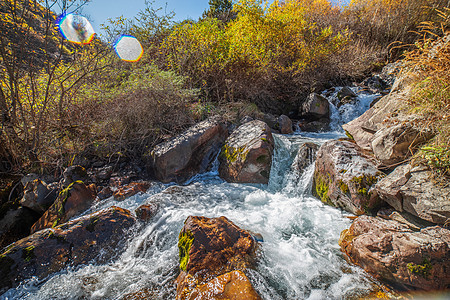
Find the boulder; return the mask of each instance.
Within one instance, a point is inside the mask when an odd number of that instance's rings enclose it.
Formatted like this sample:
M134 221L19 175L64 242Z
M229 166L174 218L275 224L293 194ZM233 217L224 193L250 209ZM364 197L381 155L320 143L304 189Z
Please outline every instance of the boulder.
M20 201L21 205L30 209L42 215L53 203L57 196L57 188L50 189L47 184L39 179L35 179L35 180L27 182L24 189L24 193L23 197Z
M138 207L135 211L137 218L143 221L148 221L156 215L158 211L159 207L158 203L156 202L152 202L150 203L144 204Z
M213 218L190 216L186 220L180 233L178 245L180 260L180 268L181 272L177 279L177 299L188 299L195 287L206 283L212 278L237 269L243 269L254 264L254 259L257 243L249 232L239 228L225 217Z
M96 197L96 190L95 185L86 186L82 181L75 181L59 193L58 197L52 205L35 224L31 227L31 233L41 230L45 228L54 227L68 221L69 219L86 210L92 205Z
M226 141L220 153L219 158L220 163L219 170L220 177L229 182L250 183L260 183L267 184L269 180L273 152L274 146L274 142L271 131L267 124L259 120L255 120L242 125L235 130Z
M377 131L373 136L371 140L371 147L375 156L383 165L388 166L396 164L403 161L411 155L414 147L426 141L432 137L431 133L423 131L413 126L407 122L403 122L393 126L385 127Z
M139 193L144 193L150 188L151 184L150 182L144 182L146 181L142 182L133 182L116 190L113 195L115 200L120 201L122 201L129 197L133 196Z
M277 130L279 129L278 125L278 121L277 117L269 113L263 115L262 121L268 125L272 130Z
M294 160L293 165L293 166L300 174L303 173L306 168L315 162L316 156L316 154L320 146L317 144L309 142L306 142L300 146L297 154Z
M328 100L324 97L316 93L311 93L301 107L299 114L302 118L305 118L311 120L317 120L323 118L329 118L330 112L329 104Z
M353 91L350 87L346 86L345 85L337 94L337 98L341 101L345 98L347 97L352 98L356 98L357 96L355 92L353 92Z
M116 207L111 207L93 214L84 216L55 228L49 228L35 233L9 246L0 256L0 294L8 288L17 286L23 280L35 276L40 280L69 266L76 266L90 263L93 259L98 264L104 263L115 257L121 247L125 245L124 232L137 222L129 211Z
M173 138L166 142L159 144L151 151L147 165L149 172L154 174L157 179L165 183L173 181L178 182L184 182L195 174L204 172L208 170L228 135L228 130L220 117L216 116L208 119L193 126L183 133Z
M239 123L240 123L241 125L252 121L255 119L252 117L247 115L245 116L241 119Z
M259 300L261 298L254 289L246 275L241 271L236 270L217 277L207 283L195 288L191 294L186 299L196 299L200 300L202 299L206 300L221 299L250 300Z
M290 118L289 117L285 115L281 115L278 119L277 122L279 130L281 134L292 134L293 132L292 126L292 122Z
M401 212L405 211L426 221L436 224L444 225L449 223L450 217L450 187L446 186L440 186L431 179L433 175L427 168L419 166L414 168L407 164L398 167L386 177L378 182L374 187L374 192L383 200L399 211Z
M63 188L67 187L72 183L76 181L81 181L86 183L90 183L90 179L85 168L76 164L65 169L63 173L63 177L62 184Z
M298 124L301 130L307 132L322 132L326 131L330 129L330 122L329 118L321 118L321 119L314 121L308 121L304 120L300 121L299 122Z
M325 203L344 209L357 215L371 212L382 204L378 197L372 197L371 187L380 179L385 175L377 169L377 161L371 157L364 154L360 147L353 142L342 140L331 140L322 145L318 151L313 179L313 194Z
M372 151L372 143L373 135L379 130L386 127L386 122L392 117L397 116L401 112L408 97L408 91L404 91L402 92L395 92L382 98L372 107L359 117L346 124L342 125L342 127L346 132L348 136L355 140L355 141L363 150Z
M339 243L343 252L347 254L350 260L378 278L387 282L401 289L442 290L448 289L450 285L450 230L438 226L423 228L418 231L414 231L404 224L391 220L386 220L378 217L360 216L353 223L349 229L342 232Z

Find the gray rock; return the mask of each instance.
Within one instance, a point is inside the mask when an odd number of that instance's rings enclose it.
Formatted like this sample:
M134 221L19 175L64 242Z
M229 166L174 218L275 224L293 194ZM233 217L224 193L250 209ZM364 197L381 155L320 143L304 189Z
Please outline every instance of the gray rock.
M293 164L294 167L300 174L303 173L306 168L312 164L313 164L316 158L316 154L320 146L314 143L312 143L308 142L301 145L295 158Z
M56 198L58 192L57 188L50 189L47 184L39 179L36 179L27 183L24 189L24 193L23 197L20 201L20 204L25 207L27 207L40 214L42 214L52 205Z
M253 117L246 115L248 116L244 116L240 121L240 123L241 125L249 122L254 120L254 118L251 118Z
M318 151L313 179L313 194L327 204L342 208L357 215L370 212L378 208L381 204L379 197L372 197L371 187L385 175L378 170L376 160L364 154L360 147L351 141L332 140L322 145Z
M381 199L400 212L403 211L403 202L402 197L400 193L400 189L407 183L411 176L410 169L411 171L411 167L409 164L405 164L398 167L392 172L384 178L376 183L373 189L374 191Z
M268 183L272 160L274 146L274 142L270 128L267 124L258 120L256 120L242 125L234 131L226 141L219 156L220 165L219 170L220 177L229 182L252 183Z
M193 126L183 133L173 138L168 141L157 145L148 156L147 168L150 174L153 173L157 179L165 183L173 181L178 182L184 182L195 174L204 172L208 170L228 135L228 131L225 124L220 117L216 116L208 119Z
M357 97L356 93L354 93L352 89L350 87L346 86L342 88L337 94L338 99L342 101L342 99L344 99L346 97L354 98Z
M329 118L330 113L329 104L328 100L322 96L315 93L313 93L308 96L306 100L303 104L299 113L301 117L306 118L312 120L317 120L323 118Z
M377 131L373 136L371 142L372 151L377 159L386 166L393 165L403 161L411 155L414 148L416 146L423 143L433 136L428 132L422 131L408 123L404 122L393 126L383 128Z

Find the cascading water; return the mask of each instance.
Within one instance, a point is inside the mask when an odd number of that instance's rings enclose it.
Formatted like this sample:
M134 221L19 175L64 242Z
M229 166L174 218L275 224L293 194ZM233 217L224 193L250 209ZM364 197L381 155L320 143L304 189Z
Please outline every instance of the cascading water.
M18 288L10 290L0 297L4 299L125 299L136 292L153 299L174 299L176 294L174 281L178 274L178 235L188 215L198 215L210 217L225 216L242 228L261 234L265 238L258 250L257 268L246 270L247 274L256 290L265 299L339 299L356 298L367 294L376 287L376 282L359 269L348 264L339 250L338 241L341 231L349 227L350 221L344 212L326 205L312 196L310 191L314 165L309 166L301 175L292 166L299 146L305 142L322 143L331 138L343 136L338 130L339 124L348 120L342 120L342 107L347 114L343 118L350 118L350 110L354 111L353 118L364 111L345 105L338 109L332 104L332 131L325 133L298 133L288 136L274 134L276 145L269 185L251 185L226 183L218 177L216 169L209 173L196 176L186 186L175 186L156 184L145 194L134 196L122 202L109 199L90 209L94 211L115 205L134 211L140 204L151 201L159 204L159 210L156 216L148 223L135 228L124 238L128 239L128 245L113 263L102 265L92 264L62 271L40 282L35 279L25 281ZM366 106L375 96L359 96L359 105Z

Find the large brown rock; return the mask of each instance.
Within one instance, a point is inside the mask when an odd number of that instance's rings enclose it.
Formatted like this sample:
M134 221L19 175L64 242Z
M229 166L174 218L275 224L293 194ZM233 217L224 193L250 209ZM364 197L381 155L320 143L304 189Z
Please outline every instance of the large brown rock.
M405 160L413 154L414 147L428 140L432 136L430 132L423 131L413 126L407 122L402 122L402 123L380 129L373 135L371 142L371 147L375 156L383 165L388 166L394 165Z
M257 244L250 233L238 227L225 217L213 218L190 216L186 220L183 228L180 233L178 243L180 259L180 268L181 272L177 279L177 298L182 299L188 299L194 288L199 285L204 284L215 277L234 270L243 269L254 264L254 257Z
M133 182L124 186L121 187L113 193L114 199L118 201L122 201L126 199L139 193L144 193L150 188L151 184L150 182L143 181L141 182Z
M420 166L416 167L411 167L408 163L396 168L392 173L378 182L374 187L374 192L383 200L399 211L405 211L426 221L441 225L448 224L450 219L450 187L446 186L440 186L431 179L432 175L428 169Z
M450 285L450 230L438 226L424 228L419 231L414 231L406 225L392 220L386 220L378 217L362 216L355 220L349 229L342 232L340 242L341 250L347 254L351 261L360 266L373 275L403 289L412 289L433 290L448 289Z
M75 181L59 193L58 197L52 205L35 224L31 227L31 234L45 228L54 227L68 221L69 219L86 210L92 205L96 197L96 190L95 185L87 186L81 181Z
M242 125L235 130L226 141L219 156L220 165L219 170L220 177L229 182L250 183L268 183L271 168L274 145L273 137L270 129L267 124L259 120L255 120Z
M86 183L90 182L90 179L85 168L76 164L65 169L63 173L63 177L62 184L63 188L67 187L72 183L76 181L82 181Z
M277 121L279 130L281 134L292 134L293 132L293 127L291 119L287 116L286 115L282 115L280 116L279 116Z
M0 250L4 247L20 239L29 235L31 226L39 219L40 215L34 211L26 207L20 207L16 209L11 208L1 217L0 222Z
M257 300L262 298L257 294L246 275L241 271L233 271L217 277L205 284L194 289L187 299L192 300L196 299L199 300L231 299L236 300Z
M377 164L376 160L369 156L365 155L361 149L354 143L349 141L333 140L322 145L318 151L313 179L313 194L324 202L331 205L344 209L357 215L370 212L379 207L381 203L377 197L373 197L371 187L385 175L377 169Z
M136 223L135 218L126 210L116 207L111 207L93 214L84 216L76 220L71 221L55 228L49 228L35 233L9 246L0 256L0 294L7 288L17 286L22 280L36 276L39 280L68 266L76 266L90 263L94 258L97 263L105 263L116 255L121 246L125 245L123 236L126 230Z
M155 176L159 180L166 183L171 181L180 182L184 182L195 174L204 172L208 170L228 135L228 130L221 118L216 116L195 125L183 133L173 138L166 142L159 144L151 151L147 167Z

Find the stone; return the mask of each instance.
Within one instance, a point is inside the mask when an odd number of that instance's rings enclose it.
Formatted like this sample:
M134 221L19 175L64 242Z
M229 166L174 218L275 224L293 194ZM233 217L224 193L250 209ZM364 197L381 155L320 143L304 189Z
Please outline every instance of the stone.
M42 215L53 203L57 196L57 188L50 189L47 184L39 179L34 180L30 181L25 185L23 198L19 201L21 205L30 209Z
M96 197L96 190L95 185L86 186L82 181L76 181L60 192L56 200L37 222L31 227L31 233L47 228L56 226L66 222L71 218L80 213L88 209L94 201Z
M330 112L329 104L328 100L324 97L316 93L311 93L301 107L299 114L302 118L305 118L311 120L318 120L322 118L329 118Z
M39 219L40 215L34 211L28 208L24 207L20 207L15 209L9 209L6 213L0 220L0 250L5 247L14 242L20 239L29 235L31 226Z
M245 116L241 119L239 123L242 125L243 124L250 122L254 120L254 118L251 118L253 117L246 115L248 116Z
M134 182L122 187L115 191L113 195L115 200L118 201L122 201L141 192L141 193L145 193L150 187L152 183L148 182L142 181L144 182Z
M292 122L290 118L289 117L285 115L281 115L277 120L279 130L281 134L292 134L293 132L292 126Z
M207 283L195 288L191 294L183 299L196 299L200 300L224 299L247 300L259 300L261 298L254 289L246 275L242 271L236 270L217 277Z
M379 180L384 177L384 173L380 172L377 167L377 163L375 159L363 153L362 149L352 142L343 140L332 140L323 144L318 151L313 179L313 194L327 204L341 208L357 215L365 213L369 213L380 207L381 203L378 197L373 197L371 187Z
M242 125L235 130L225 142L225 144L222 148L219 157L220 164L219 169L219 176L229 182L250 183L260 183L267 184L269 180L274 146L274 140L270 129L267 124L259 120L255 120Z
M153 174L159 180L165 183L172 182L183 182L198 173L206 172L210 167L220 149L228 135L228 131L225 124L220 117L216 116L208 119L193 126L183 133L173 138L168 141L155 146L148 157L147 167L149 174Z
M415 146L423 143L432 137L431 132L426 132L412 126L410 123L402 122L402 123L392 126L382 128L375 133L371 140L371 147L375 156L383 165L388 166L394 165L405 160L412 155L412 152Z
M348 230L343 231L339 242L341 249L353 263L357 264L376 277L389 283L395 287L408 290L444 290L450 288L450 239L450 230L437 226L423 228L415 232L406 225L396 221L383 219L378 217L360 216L353 223Z
M103 200L108 198L112 196L113 196L114 192L112 191L111 187L107 186L105 187L104 187L99 191L97 195L100 200Z
M144 204L138 207L135 211L137 218L142 221L148 221L156 215L158 211L159 207L159 206L157 202L153 202L145 204Z
M450 223L450 187L439 185L431 179L433 175L427 168L419 166L415 167L406 164L396 168L393 172L378 182L374 187L374 192L381 199L396 209L401 212L407 212L423 220L436 224L444 225Z
M352 98L356 98L357 96L355 92L353 92L353 91L350 87L346 86L345 85L337 94L337 96L340 101L345 98L347 97Z
M263 115L262 121L268 125L272 130L278 130L278 118L273 115L269 113Z
M95 258L95 263L101 264L109 261L120 253L121 246L125 246L126 240L123 234L137 222L128 210L116 207L110 208L88 215L53 228L48 228L35 233L7 247L0 256L0 295L7 288L15 287L23 280L36 276L38 279L42 279L69 266L77 266L91 263Z
M254 265L255 254L257 243L249 232L240 228L223 216L218 218L209 218L197 216L190 216L186 220L179 236L178 249L179 247L180 267L181 271L177 279L177 299L190 299L188 297L197 286L205 284L213 278L235 270L241 270ZM219 279L218 283L223 281Z
M337 105L338 109L339 108L344 105L349 104L355 104L356 102L356 98L354 98L350 96L345 96L347 97L342 98Z
M315 121L308 121L304 120L299 122L298 124L301 130L307 132L323 132L329 130L330 126L329 127L330 120L327 118L323 118Z
M315 162L316 156L316 154L319 148L319 145L314 143L308 142L306 142L300 146L297 154L294 160L293 165L293 166L300 174L303 173L306 168Z
M76 181L81 181L87 184L88 183L90 182L90 179L85 168L76 164L65 169L63 173L63 177L62 184L63 188L67 187L72 183Z

